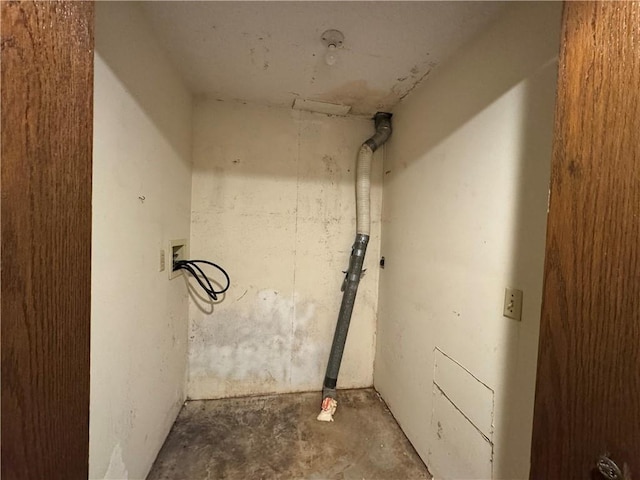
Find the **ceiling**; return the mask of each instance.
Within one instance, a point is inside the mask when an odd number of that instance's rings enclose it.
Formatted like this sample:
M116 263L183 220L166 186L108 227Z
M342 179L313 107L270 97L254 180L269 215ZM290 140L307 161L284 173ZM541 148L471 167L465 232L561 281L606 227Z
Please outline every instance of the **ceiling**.
M158 38L193 93L219 99L285 106L291 106L295 98L299 98L350 105L352 114L369 114L390 109L449 55L470 39L504 7L503 2L425 1L354 2L350 1L317 2L313 1L282 2L270 1L249 2L241 1L156 1L141 3ZM338 62L330 67L324 60L326 48L321 41L321 34L328 29L338 29L344 33L344 46L337 51Z

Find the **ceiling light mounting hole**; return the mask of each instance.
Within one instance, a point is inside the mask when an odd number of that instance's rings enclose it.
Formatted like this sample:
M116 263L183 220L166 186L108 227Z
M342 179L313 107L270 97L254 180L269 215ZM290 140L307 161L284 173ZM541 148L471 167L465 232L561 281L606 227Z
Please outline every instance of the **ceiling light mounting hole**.
M323 43L327 48L331 45L336 46L334 47L339 48L343 47L344 37L343 33L338 30L333 29L329 29L324 32L321 37Z

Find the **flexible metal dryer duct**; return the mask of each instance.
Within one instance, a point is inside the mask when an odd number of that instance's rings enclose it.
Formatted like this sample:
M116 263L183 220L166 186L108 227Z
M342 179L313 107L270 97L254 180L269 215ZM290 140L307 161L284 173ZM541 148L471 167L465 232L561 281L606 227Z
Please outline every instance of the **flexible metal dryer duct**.
M326 421L333 421L333 415L337 407L336 392L336 384L353 309L355 302L359 282L362 275L362 268L369 239L370 231L370 175L373 152L385 143L391 134L391 113L378 112L374 117L376 133L370 138L364 142L359 151L356 172L356 210L357 214L356 237L353 245L348 268L342 287L343 296L324 381L322 409L317 420Z

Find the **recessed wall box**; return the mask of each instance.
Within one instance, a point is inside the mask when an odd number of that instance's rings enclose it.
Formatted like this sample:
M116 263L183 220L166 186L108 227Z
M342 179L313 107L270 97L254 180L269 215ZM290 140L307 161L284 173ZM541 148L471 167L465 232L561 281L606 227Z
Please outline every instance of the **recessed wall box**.
M187 239L180 239L176 240L171 240L169 245L170 259L169 279L173 279L181 274L182 270L173 271L173 267L174 263L179 260L187 260L189 257L189 247Z

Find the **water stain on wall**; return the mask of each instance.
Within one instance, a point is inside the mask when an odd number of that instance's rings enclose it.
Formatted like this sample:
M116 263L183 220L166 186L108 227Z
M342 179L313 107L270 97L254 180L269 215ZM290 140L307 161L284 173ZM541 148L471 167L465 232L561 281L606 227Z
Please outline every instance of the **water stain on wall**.
M382 90L370 87L366 80L359 80L346 83L338 87L323 93L313 98L315 100L337 104L349 105L354 107L351 113L356 114L370 114L380 110L388 109L397 102L400 97L398 93L394 91Z
M314 113L210 102L201 114L207 119L200 128L202 139L197 145L194 163L193 201L205 206L192 211L191 249L194 255L219 260L232 276L232 286L224 300L211 311L201 311L191 305L188 396L193 399L216 398L268 393L314 390L321 387L341 298L340 287L348 262L355 226L354 184L358 145L372 133L372 122L363 119L329 117ZM371 386L377 288L377 275L372 274L361 284L358 303L352 322L351 347L346 352L340 379L346 387ZM379 177L382 163L376 162L372 202L373 218L380 207ZM374 220L373 239L370 245L371 261L376 262L379 230ZM264 139L281 139L276 149L264 149ZM227 118L227 124L219 124L218 118Z
M363 79L349 82L314 97L312 99L331 103L340 104L352 106L351 114L362 115L370 115L378 111L388 111L418 86L431 72L438 65L434 61L425 61L412 67L407 74L396 78L397 82L389 89L377 89L370 86L368 81Z
M233 383L288 383L289 375L289 359L291 355L291 321L293 313L293 302L290 294L286 296L275 290L261 290L253 292L250 301L240 302L232 308L222 309L213 316L203 316L192 321L190 335L190 376L193 382L202 377L216 380L222 383L223 396L233 395L236 391Z

